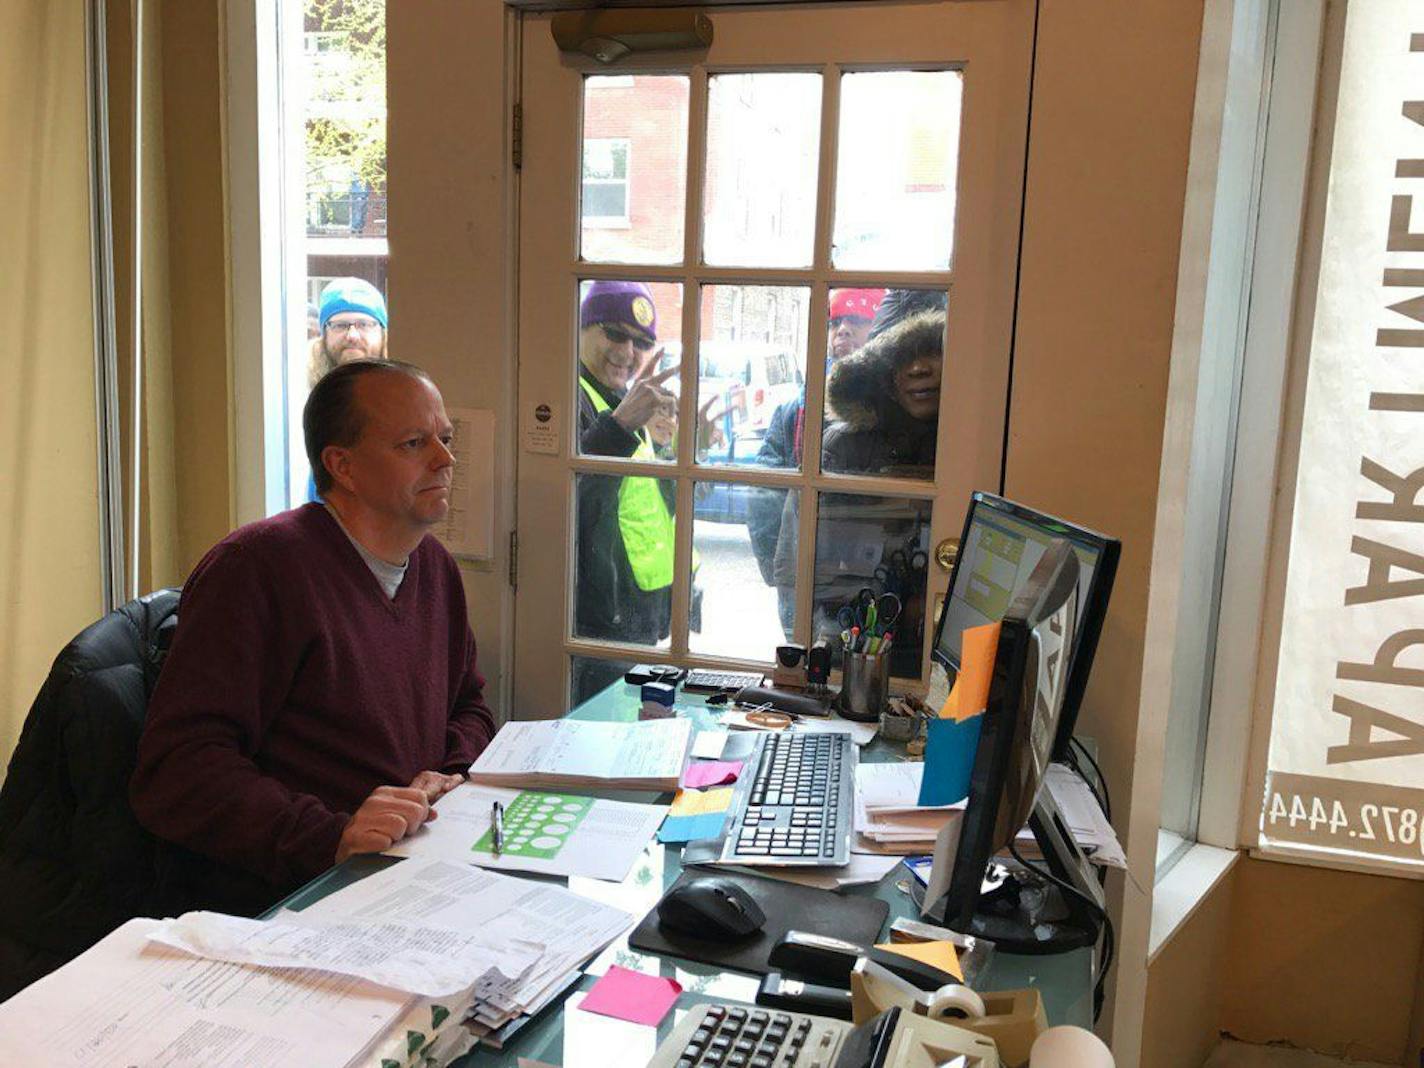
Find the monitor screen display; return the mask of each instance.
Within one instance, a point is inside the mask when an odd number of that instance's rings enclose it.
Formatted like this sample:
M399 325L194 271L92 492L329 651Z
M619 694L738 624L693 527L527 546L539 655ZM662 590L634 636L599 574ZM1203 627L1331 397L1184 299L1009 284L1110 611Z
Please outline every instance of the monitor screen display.
M1075 538L1069 525L1030 519L1010 508L996 508L997 500L976 495L960 550L934 652L956 671L960 668L960 636L965 629L1001 620L1012 600L1021 589L1052 539L1067 538L1079 562L1078 601L1085 604L1101 554L1101 546Z

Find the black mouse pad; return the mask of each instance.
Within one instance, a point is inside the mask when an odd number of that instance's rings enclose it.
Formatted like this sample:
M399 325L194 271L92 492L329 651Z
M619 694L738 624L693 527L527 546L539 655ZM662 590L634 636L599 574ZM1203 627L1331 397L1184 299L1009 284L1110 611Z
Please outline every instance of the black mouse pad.
M767 917L762 931L734 941L715 941L696 938L660 926L656 907L641 921L629 938L629 947L640 952L668 955L739 971L761 974L769 972L768 957L773 947L788 930L805 931L869 946L877 941L890 910L887 902L876 898L855 896L739 873L696 869L684 872L668 893L696 879L714 877L725 879L738 885L756 901Z

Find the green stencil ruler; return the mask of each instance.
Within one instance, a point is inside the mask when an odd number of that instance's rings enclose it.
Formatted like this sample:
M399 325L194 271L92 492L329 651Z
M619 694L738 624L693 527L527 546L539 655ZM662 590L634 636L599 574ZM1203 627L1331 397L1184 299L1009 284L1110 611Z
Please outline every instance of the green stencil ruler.
M535 791L522 791L505 807L503 821L503 855L521 858L552 859L556 857L595 803L591 798ZM472 851L494 855L492 827L472 847Z

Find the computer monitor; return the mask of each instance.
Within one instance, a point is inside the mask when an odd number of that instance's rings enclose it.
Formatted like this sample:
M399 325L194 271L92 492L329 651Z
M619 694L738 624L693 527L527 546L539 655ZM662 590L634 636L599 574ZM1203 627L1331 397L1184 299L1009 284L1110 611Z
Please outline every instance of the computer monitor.
M975 491L968 510L944 608L939 619L932 655L954 675L960 668L960 637L964 629L1000 620L1054 539L1067 540L1078 562L1078 627L1070 658L1067 688L1052 751L1054 759L1065 759L1105 617L1120 552L1120 541L989 493Z
M1071 654L1083 618L1080 610L1081 570L1076 547L1062 537L1045 544L1030 572L1004 610L990 686L951 874L944 898L944 923L957 930L993 939L1009 952L1049 952L1093 943L1097 936L1096 916L1079 901L1060 897L1049 903L1051 884L1042 884L1026 903L1017 884L1009 892L984 894L984 880L991 856L1008 848L1025 825L1031 827L1052 876L1073 886L1085 899L1099 900L1100 892L1088 866L1042 786L1066 700L1072 673Z

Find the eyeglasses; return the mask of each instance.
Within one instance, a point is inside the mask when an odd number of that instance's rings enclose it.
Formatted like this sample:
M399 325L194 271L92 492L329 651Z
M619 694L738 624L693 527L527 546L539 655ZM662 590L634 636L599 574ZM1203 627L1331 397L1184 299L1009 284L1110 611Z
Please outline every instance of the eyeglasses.
M347 333L354 330L363 333L368 333L380 327L380 325L376 320L364 319L362 320L336 321L329 321L325 328L328 332L338 335Z
M635 349L641 352L648 352L653 349L655 342L641 335L634 334L620 327L608 324L599 324L602 331L608 341L614 344L620 344L631 343Z

